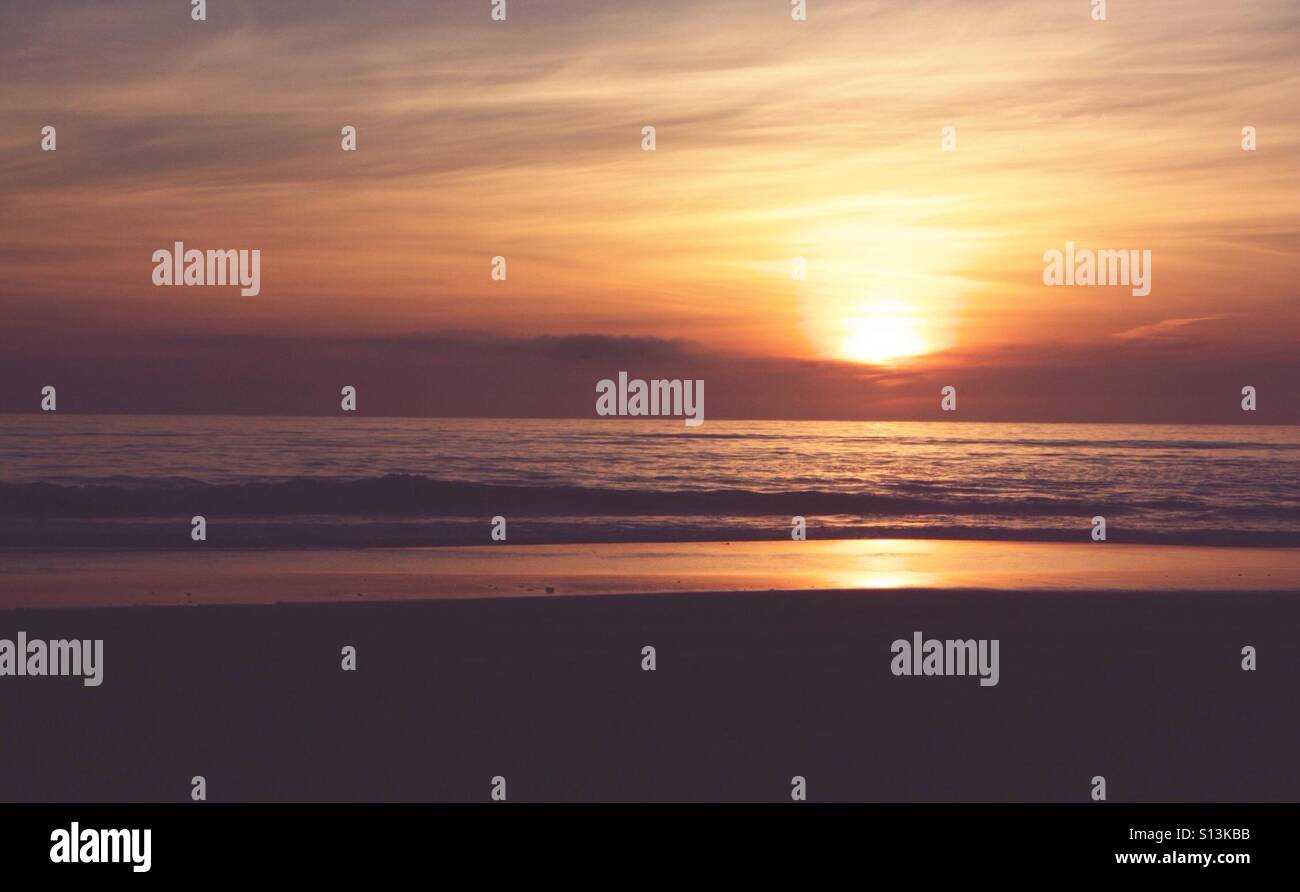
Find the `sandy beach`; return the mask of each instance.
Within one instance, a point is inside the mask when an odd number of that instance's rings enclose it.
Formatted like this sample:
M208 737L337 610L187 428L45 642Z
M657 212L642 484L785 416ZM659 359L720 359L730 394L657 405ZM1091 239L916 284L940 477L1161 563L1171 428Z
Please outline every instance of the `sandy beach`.
M541 573L496 554L495 597L444 597L458 574L415 573L385 557L387 587L336 579L329 597L312 596L329 574L321 567L296 578L279 552L242 577L231 566L207 576L190 566L190 601L220 601L223 583L281 582L260 592L264 602L87 608L92 592L118 593L138 581L110 555L50 574L31 556L7 560L0 636L103 639L103 683L91 688L72 678L0 678L0 797L9 800L187 800L192 776L206 777L209 800L488 800L492 777L506 777L510 800L789 800L792 776L803 775L812 801L1087 801L1093 776L1106 776L1111 801L1268 801L1300 798L1300 721L1292 694L1300 663L1300 607L1290 550L1269 550L1277 576L1235 576L1232 549L1188 549L1206 560L1081 545L1076 565L1061 546L1015 543L996 556L986 543L946 543L905 554L893 543L797 544L828 585L760 590L790 558L784 542L759 555L715 545L707 558L717 578L749 567L732 581L743 591L703 591L698 565L683 557L669 576L692 589L575 597L582 574ZM891 642L914 634L1000 641L1000 683L982 688L973 677L898 677L890 672ZM945 562L976 572L1028 573L1026 547L1057 584L1040 588L961 587ZM64 606L35 608L14 593L31 578L71 594ZM1060 587L1103 553L1117 562L1085 589ZM638 560L667 569L663 545L604 569L615 576ZM518 598L516 569L545 594ZM1243 672L1241 650L1249 644L1258 652L1258 670ZM357 671L341 670L342 647L356 647ZM646 645L656 648L656 670L641 669ZM157 586L179 581L153 564ZM558 569L558 553L528 557ZM178 604L177 588L157 602ZM1202 571L1218 566L1217 584Z

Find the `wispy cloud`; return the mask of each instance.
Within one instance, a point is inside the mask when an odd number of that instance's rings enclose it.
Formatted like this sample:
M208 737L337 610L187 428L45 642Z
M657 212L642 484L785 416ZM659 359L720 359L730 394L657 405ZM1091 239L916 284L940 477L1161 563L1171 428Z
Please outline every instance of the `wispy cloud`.
M1195 328L1195 333L1200 333L1204 323L1214 322L1228 317L1219 315L1193 318L1174 318L1135 327L1115 334L1113 337L1124 340L1176 340L1185 338L1194 333L1191 329Z

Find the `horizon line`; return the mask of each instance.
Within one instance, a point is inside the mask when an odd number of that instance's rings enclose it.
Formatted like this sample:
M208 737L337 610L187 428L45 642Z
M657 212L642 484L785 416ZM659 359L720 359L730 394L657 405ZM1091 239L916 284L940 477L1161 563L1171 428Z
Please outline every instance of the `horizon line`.
M372 415L354 411L325 414L320 413L212 412L145 412L99 411L83 412L63 410L51 411L27 410L18 412L0 411L0 416L26 416L75 415L81 417L123 417L166 418L170 417L251 418L361 418L377 420L417 420L570 421L601 421L607 423L666 423L680 425L680 416L632 416L512 415ZM1300 427L1300 423L1268 421L1248 422L1081 420L977 419L969 418L918 418L898 419L876 418L734 417L705 418L701 428L711 422L775 422L873 424L1009 424L1082 425L1242 427Z

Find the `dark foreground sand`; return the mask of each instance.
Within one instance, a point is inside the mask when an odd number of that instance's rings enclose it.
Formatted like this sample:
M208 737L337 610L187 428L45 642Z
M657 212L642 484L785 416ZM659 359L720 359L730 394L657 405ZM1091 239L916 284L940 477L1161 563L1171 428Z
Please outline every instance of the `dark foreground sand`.
M99 689L65 678L0 678L0 798L7 800L188 800L192 776L206 776L210 800L487 800L493 775L506 776L510 800L788 800L792 775L806 775L810 800L1088 800L1092 776L1105 775L1110 800L1300 800L1300 597L1294 593L944 592L914 591L786 592L308 604L0 611L0 637L104 638L106 674ZM931 637L1000 638L1001 684L983 689L974 678L898 678L889 673L890 642L919 630ZM1240 651L1247 643L1259 649L1259 671L1242 671ZM359 671L340 671L340 647L357 646ZM658 671L641 671L641 647L657 647Z

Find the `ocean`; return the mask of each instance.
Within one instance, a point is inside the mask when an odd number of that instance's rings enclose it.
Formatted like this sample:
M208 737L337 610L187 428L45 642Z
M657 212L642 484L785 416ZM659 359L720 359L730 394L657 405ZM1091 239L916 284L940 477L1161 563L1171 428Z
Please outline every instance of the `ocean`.
M808 539L869 537L1089 541L1093 516L1105 516L1108 540L1119 543L1300 546L1300 428L1258 426L714 421L688 429L677 419L435 419L339 417L94 416L59 413L0 416L0 547L49 549L190 547L190 517L206 517L209 548L373 547L489 544L493 517L504 516L510 544L789 539L793 516L806 517Z

